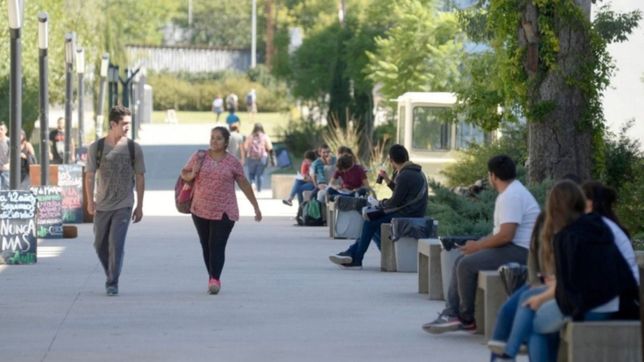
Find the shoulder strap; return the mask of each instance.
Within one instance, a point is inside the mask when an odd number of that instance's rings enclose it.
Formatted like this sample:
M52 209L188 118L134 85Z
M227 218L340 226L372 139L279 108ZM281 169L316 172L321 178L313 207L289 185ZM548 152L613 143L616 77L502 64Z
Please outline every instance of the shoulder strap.
M102 138L97 141L96 163L96 169L100 168L100 164L104 148L105 141L105 137ZM133 140L129 139L127 140L128 144L128 148L130 156L132 169L133 168L134 170L135 164L135 144Z
M132 169L136 168L135 167L135 144L133 140L129 139L128 140L128 146L131 162Z
M390 213L398 211L419 201L423 198L428 186L427 183L426 177L423 176L423 180L424 180L422 189L421 190L414 199L401 206L395 207L396 208L384 209L385 214L386 213Z
M96 160L96 167L97 171L99 169L102 156L105 142L105 137L101 138L100 138L97 143Z

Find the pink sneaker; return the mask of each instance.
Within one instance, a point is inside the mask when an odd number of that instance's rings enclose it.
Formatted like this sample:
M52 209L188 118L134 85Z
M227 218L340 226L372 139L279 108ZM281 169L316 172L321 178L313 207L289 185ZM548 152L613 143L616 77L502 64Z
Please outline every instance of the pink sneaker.
M218 279L212 278L210 278L208 284L208 290L209 294L218 294L219 291L221 287L221 283Z

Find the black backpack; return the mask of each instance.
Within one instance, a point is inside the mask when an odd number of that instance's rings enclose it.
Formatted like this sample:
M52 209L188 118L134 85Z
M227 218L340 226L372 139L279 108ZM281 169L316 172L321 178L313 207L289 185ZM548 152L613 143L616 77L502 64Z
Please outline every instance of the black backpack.
M297 218L297 223L302 226L324 226L324 218L322 214L322 210L321 203L316 199L311 199L300 204L298 208Z

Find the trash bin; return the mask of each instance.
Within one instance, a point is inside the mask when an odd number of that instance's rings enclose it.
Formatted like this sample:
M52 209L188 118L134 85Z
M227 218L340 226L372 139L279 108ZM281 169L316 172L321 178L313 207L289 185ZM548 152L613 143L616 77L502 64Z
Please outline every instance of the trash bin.
M399 272L417 272L418 267L417 263L418 239L430 237L432 233L433 221L431 218L393 218L391 222L392 224L392 239L394 242L396 261L396 270Z

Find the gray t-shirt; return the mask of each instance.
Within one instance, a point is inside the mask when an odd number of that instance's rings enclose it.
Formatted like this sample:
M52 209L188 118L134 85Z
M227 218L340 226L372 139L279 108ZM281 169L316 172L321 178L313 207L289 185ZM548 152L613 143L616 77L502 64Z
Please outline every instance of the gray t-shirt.
M7 165L10 161L10 148L9 143L7 138L4 138L6 139L0 141L0 171L9 171L8 167L7 166L5 170L5 165Z
M231 132L229 140L228 148L228 152L235 156L239 161L241 158L240 150L242 146L244 141L244 136L237 132Z
M135 142L135 156L134 169L132 169L132 165L126 137L124 137L113 147L105 141L99 171L96 170L96 164L97 142L92 143L89 148L86 169L87 172L95 172L96 183L95 186L95 194L96 210L103 211L108 211L115 210L127 207L133 207L134 203L134 198L135 174L141 174L145 173L145 168L143 154L142 150L139 144Z

